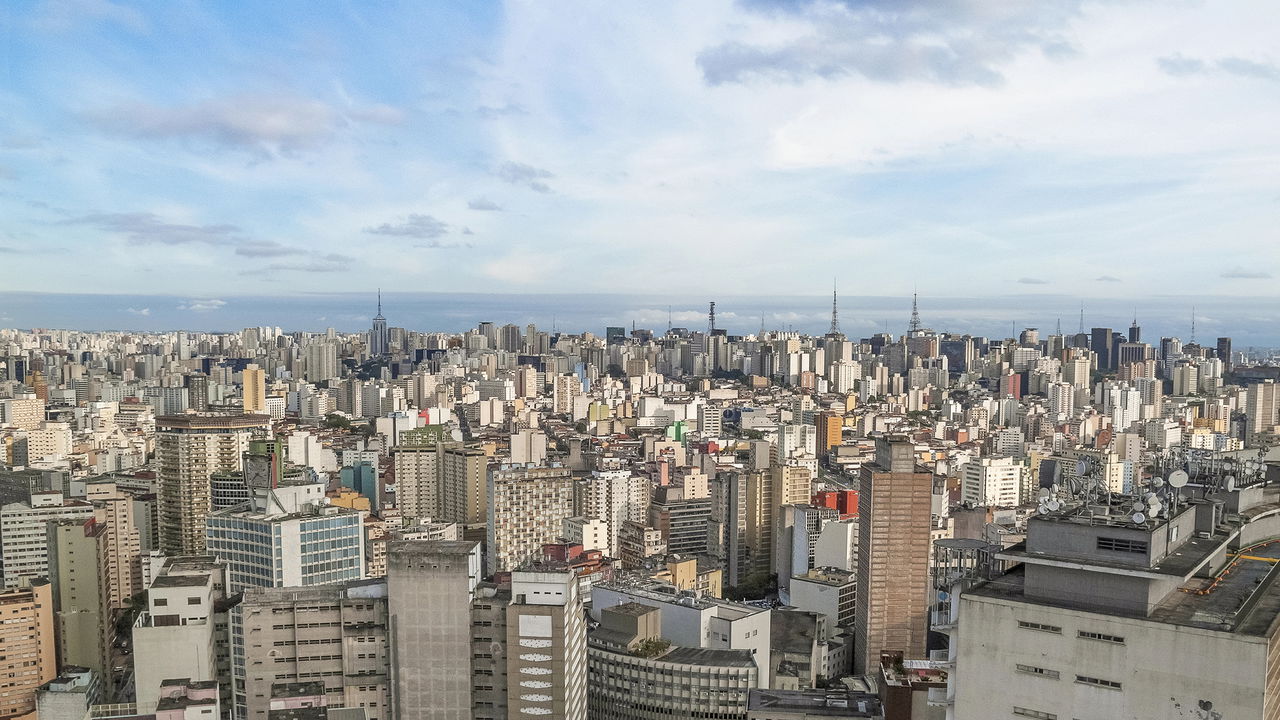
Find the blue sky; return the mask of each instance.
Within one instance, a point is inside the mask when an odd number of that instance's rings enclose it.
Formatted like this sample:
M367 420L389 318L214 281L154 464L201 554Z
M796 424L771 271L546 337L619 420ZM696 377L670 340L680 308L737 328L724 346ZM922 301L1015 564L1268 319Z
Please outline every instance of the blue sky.
M844 294L991 297L1031 294L1136 300L1153 295L1275 297L1280 260L1280 4L1270 2L970 0L663 2L111 2L107 0L16 1L0 4L0 290L180 296L200 298L384 289L405 292L826 294L835 275Z

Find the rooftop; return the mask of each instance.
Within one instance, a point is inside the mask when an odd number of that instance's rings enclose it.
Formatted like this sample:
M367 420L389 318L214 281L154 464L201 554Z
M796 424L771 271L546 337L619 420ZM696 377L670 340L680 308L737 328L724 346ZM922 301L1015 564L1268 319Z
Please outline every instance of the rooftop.
M751 689L748 698L748 711L803 712L807 715L814 716L877 718L883 716L879 698L872 694L853 691L819 690L801 691L761 690Z

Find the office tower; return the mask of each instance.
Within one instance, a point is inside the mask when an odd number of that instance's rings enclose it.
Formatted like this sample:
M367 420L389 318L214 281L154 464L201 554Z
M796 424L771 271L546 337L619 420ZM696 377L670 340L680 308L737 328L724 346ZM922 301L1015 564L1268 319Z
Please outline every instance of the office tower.
M396 505L406 519L436 519L440 511L441 475L440 471L441 441L418 440L414 434L406 434L400 445L391 450L394 471Z
M1249 435L1268 432L1276 425L1280 423L1280 385L1271 380L1265 380L1246 387L1246 428Z
M650 499L650 480L625 469L594 471L584 480L581 512L585 517L598 518L607 523L609 538L606 554L617 558L619 539L623 524L628 521L644 523Z
M380 289L378 295L378 311L372 322L372 326L369 337L369 352L372 357L379 357L389 354L390 340L386 320L382 313Z
M305 373L305 379L311 382L316 382L330 380L339 377L340 367L338 360L338 347L336 342L312 339L305 347L304 351Z
M248 505L212 513L207 520L207 550L227 563L229 594L250 587L308 586L361 579L365 571L362 512L326 503L324 484L304 479L296 484L290 483L267 488L251 485L252 499Z
M673 484L655 488L652 501L648 509L648 525L657 528L661 532L669 553L685 555L702 555L708 552L708 525L711 515L711 499L703 484L699 490L685 484Z
M986 457L973 459L960 468L961 482L961 501L976 506L1016 507L1019 503L1022 483L1022 465L1011 457Z
M104 526L107 557L107 589L110 607L117 610L127 607L131 598L142 590L140 561L141 555L141 535L135 523L134 499L119 491L115 482L108 481L86 482L86 499L93 504L95 521Z
M470 720L472 716L472 658L471 605L482 570L479 543L466 541L394 541L388 544L387 590L391 633L391 718L398 720Z
M52 588L46 580L36 580L28 586L0 591L0 615L4 616L0 628L0 717L5 720L35 718L37 688L57 677L57 668Z
M1128 498L1114 506L1076 505L1028 519L1025 542L998 554L1004 570L958 594L957 638L950 691L957 719L1004 717L1155 717L1184 715L1205 718L1272 718L1280 711L1274 681L1280 665L1274 650L1280 643L1280 627L1273 569L1280 546L1273 542L1280 529L1270 509L1275 495L1256 486L1220 496L1236 513L1224 513L1222 504L1193 502L1135 524Z
M3 416L5 424L16 428L30 431L38 429L44 418L45 402L32 394L19 394L12 398L0 399L0 406L3 410Z
M376 462L361 461L353 464L343 466L340 470L340 487L348 488L369 500L371 510L377 512L381 510L383 502L382 497L381 483Z
M877 437L875 462L862 464L859 489L859 544L857 574L857 607L855 671L861 673L877 666L881 651L888 649L902 651L917 658L925 653L928 624L929 559L932 524L933 475L916 465L913 443L904 434Z
M209 405L209 379L207 375L197 373L186 376L185 381L188 392L188 401L190 409L199 412L207 412Z
M585 614L576 576L572 571L554 572L516 572L512 573L511 604L507 609L505 645L510 651L506 653L508 686L507 705L511 717L545 716L575 720L587 720L587 639Z
M1218 337L1216 344L1216 353L1218 358L1222 361L1224 372L1230 372L1232 368L1232 361L1231 354L1232 342L1230 337Z
M487 525L487 571L491 573L514 570L538 556L543 544L555 541L561 531L564 519L574 516L574 481L569 468L502 465L489 468L487 495L490 503Z
M245 696L248 720L268 720L273 686L283 683L318 682L329 707L363 708L367 720L390 719L390 663L388 633L388 606L386 582L364 580L316 587L247 588L240 606L244 634L254 640L246 646Z
M242 469L242 458L252 434L269 430L269 418L261 415L186 415L157 417L156 423L157 509L161 550L170 555L201 554L205 547L205 522L211 510L210 475L218 471L238 471Z
M264 370L257 365L251 363L242 371L243 389L243 411L248 414L266 414L266 379Z
M818 458L826 458L833 448L838 447L842 442L842 436L844 424L844 417L837 413L826 411L815 414L814 419L817 433L816 448Z
M212 556L186 556L167 559L159 574L148 589L145 609L138 615L132 630L136 703L139 713L152 713L159 700L162 681L176 676L197 682L227 680L219 677L219 645L225 643L226 610L217 606L224 600L226 583L225 567Z
M88 668L107 681L112 677L110 655L114 630L109 600L108 561L106 536L106 527L90 518L86 520L63 520L50 522L48 528L49 548L49 574L53 589L59 644L60 664Z
M1129 343L1141 343L1141 329L1138 324L1136 316L1128 330L1128 334L1127 339Z
M49 553L48 522L60 520L86 521L93 516L93 506L88 502L65 499L61 491L38 491L30 493L28 501L7 504L0 509L0 545L3 549L4 588L16 588L27 581L49 577Z
M1112 330L1108 328L1096 328L1091 328L1089 348L1094 352L1098 359L1097 364L1099 370L1106 370L1114 368L1111 351L1112 347Z

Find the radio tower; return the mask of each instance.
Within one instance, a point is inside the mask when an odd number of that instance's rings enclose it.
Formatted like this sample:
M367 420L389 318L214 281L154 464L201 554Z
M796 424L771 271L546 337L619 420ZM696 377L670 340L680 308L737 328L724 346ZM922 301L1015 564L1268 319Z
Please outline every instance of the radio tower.
M828 334L834 336L840 334L838 318L837 292L833 281L833 299L831 315L831 321Z
M1190 340L1193 345L1196 342L1195 337L1196 333L1195 324L1196 315L1195 314L1195 306L1193 305L1191 309L1191 336Z
M715 319L715 302L711 300L710 304L708 320L708 335L714 334L716 328Z
M922 327L918 310L918 293L913 291L912 311L909 326L909 333L914 334L920 331Z
M1084 305L1085 304L1081 303L1080 316L1079 326L1078 330L1078 334L1084 334Z

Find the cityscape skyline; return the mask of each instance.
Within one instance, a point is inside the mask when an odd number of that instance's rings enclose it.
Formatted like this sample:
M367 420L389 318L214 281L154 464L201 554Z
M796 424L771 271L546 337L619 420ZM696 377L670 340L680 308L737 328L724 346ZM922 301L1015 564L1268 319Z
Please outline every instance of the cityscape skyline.
M73 330L156 332L175 329L222 332L255 326L275 326L289 331L318 332L330 327L343 332L365 331L379 309L377 292L335 292L292 295L207 298L171 296L0 293L6 301L0 315L0 327L44 327ZM1055 333L1059 323L1067 336L1100 325L1122 331L1136 319L1147 336L1205 340L1228 334L1243 346L1280 347L1280 331L1272 330L1280 316L1280 301L1257 300L1245 306L1233 297L1151 297L1142 306L1123 299L1091 298L1082 307L1079 296L1011 296L999 298L955 298L921 297L922 323L934 331L1007 338L1027 328L1037 328L1043 337ZM698 331L706 326L709 299L680 296L588 294L382 293L390 315L388 325L422 331L459 332L484 321L536 326L572 333L597 332L611 325L662 331L668 323ZM717 326L739 335L757 334L763 321L766 330L822 334L830 327L830 296L796 295L769 297L724 294L717 297ZM866 337L885 331L898 336L909 330L911 296L839 296L840 328L850 336ZM364 300L372 303L368 312L361 312Z
M357 273L392 291L406 289L611 292L630 271L651 291L723 294L742 287L826 288L833 267L858 276L867 295L895 294L935 267L924 292L938 296L1092 292L1123 298L1182 291L1275 297L1270 278L1280 271L1273 227L1280 185L1274 34L1280 7L1261 2L1179 3L1152 13L1144 3L905 3L886 11L872 3L748 1L632 6L443 3L362 5L322 14L299 2L254 7L34 0L7 4L0 14L6 77L0 97L0 257L8 290L41 291L48 263L61 260L65 286L92 292L196 293L199 297L325 290Z

